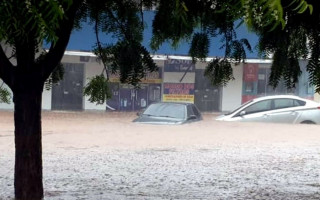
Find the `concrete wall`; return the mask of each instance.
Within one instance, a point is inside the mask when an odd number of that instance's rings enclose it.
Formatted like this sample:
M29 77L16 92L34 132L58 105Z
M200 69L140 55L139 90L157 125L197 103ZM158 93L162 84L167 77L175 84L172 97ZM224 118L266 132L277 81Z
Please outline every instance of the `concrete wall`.
M228 86L223 87L222 94L222 101L221 110L222 112L231 111L241 105L242 93L242 87L243 83L242 79L243 75L243 64L238 64L240 65L234 65L233 68L233 75L235 78L236 79L231 81L226 85Z

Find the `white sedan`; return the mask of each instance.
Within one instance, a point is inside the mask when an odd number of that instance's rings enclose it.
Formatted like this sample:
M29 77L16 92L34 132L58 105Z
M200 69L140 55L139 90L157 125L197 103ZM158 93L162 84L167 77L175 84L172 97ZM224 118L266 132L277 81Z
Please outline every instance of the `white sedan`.
M320 104L313 101L301 98L296 96L290 95L276 95L274 96L260 97L247 102L238 108L231 112L223 115L216 118L216 120L223 121L237 121L260 122L283 123L308 124L320 124Z

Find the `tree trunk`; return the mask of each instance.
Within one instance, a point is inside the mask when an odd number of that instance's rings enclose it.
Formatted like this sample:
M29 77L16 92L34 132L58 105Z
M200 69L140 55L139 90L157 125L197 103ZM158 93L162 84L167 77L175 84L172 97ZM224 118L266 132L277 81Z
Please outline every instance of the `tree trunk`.
M14 175L15 197L18 200L38 200L43 199L42 167L42 152L41 129L41 113L42 91L20 91L13 91L14 99L14 113L15 135L15 171Z

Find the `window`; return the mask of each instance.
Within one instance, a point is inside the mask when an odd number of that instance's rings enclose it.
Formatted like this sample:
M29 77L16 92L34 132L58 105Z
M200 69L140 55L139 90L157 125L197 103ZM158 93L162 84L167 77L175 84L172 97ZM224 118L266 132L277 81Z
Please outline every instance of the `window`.
M274 109L279 109L293 107L305 105L305 102L304 101L300 101L295 99L275 99L274 102Z
M257 94L266 94L267 80L268 77L267 76L266 68L260 68L259 71L258 75L258 79Z
M200 117L200 113L196 107L195 106L191 106L194 114L195 116L196 114L197 118Z
M252 93L254 90L254 83L252 82L249 82L245 83L245 92L248 93Z
M184 119L185 117L185 106L180 104L173 104L159 103L157 104L152 104L147 108L143 114L148 115L162 117L170 117L180 119Z
M307 94L313 94L314 92L314 88L312 83L311 82L307 82Z
M191 105L189 105L187 106L187 110L188 116L186 117L190 117L191 115L195 115L192 109Z
M246 114L250 114L259 112L263 112L266 111L271 110L271 100L266 100L264 101L258 102L250 106L245 109Z

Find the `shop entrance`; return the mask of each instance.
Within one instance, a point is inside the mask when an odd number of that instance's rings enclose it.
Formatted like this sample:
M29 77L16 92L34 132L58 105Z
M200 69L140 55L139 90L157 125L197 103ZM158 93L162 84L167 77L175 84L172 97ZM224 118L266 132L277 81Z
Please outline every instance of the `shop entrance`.
M52 86L52 110L83 110L83 90L84 68L84 64L70 63L65 63L63 64L64 70L64 75L63 80L56 84Z
M142 86L138 89L135 89L133 86L125 84L121 84L120 87L120 99L119 97L120 103L120 111L132 111L139 110L146 107L147 105L147 86L145 85L140 85Z
M196 69L195 78L195 99L194 101L199 110L203 112L209 112L220 111L221 97L221 88L219 87L212 86L210 82L204 75L204 70L202 69Z

